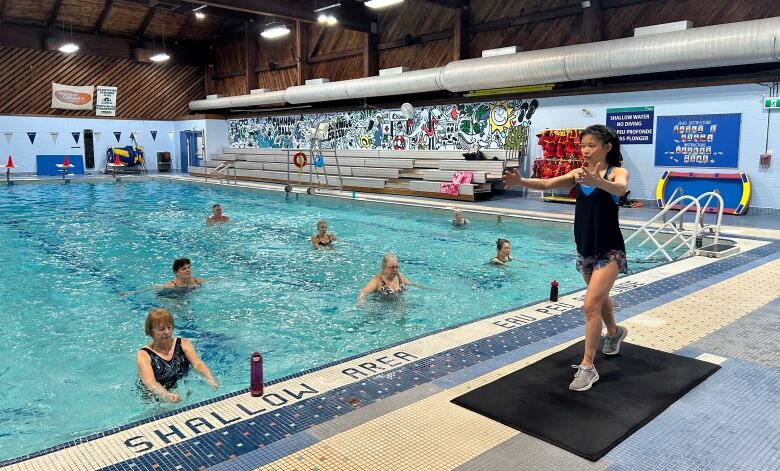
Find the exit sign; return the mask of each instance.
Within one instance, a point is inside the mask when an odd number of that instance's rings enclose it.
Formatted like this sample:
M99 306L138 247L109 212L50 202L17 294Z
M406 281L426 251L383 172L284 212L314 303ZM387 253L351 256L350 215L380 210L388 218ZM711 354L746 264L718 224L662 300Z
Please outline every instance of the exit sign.
M766 97L764 100L764 108L767 109L780 108L780 97Z

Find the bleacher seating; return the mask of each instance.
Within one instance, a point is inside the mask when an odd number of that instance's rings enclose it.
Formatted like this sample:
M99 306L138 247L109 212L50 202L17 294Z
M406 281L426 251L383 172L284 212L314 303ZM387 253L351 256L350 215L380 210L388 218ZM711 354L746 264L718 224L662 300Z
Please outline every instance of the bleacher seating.
M210 170L225 162L231 162L235 168L236 179L263 181L309 186L310 170L312 182L319 185L339 186L339 169L344 188L350 190L374 191L399 194L415 194L452 199L473 200L479 195L491 195L493 183L501 180L504 168L518 166L517 160L504 161L506 152L501 149L481 149L487 160L466 160L461 150L441 151L410 150L406 151L376 150L337 150L338 168L332 150L322 151L325 162L324 170L308 164L300 170L292 164L292 157L301 149L245 148L241 149L225 148L222 154L212 154L202 167L190 167L190 175L206 176ZM459 195L453 195L440 192L441 182L451 182L456 171L473 171L474 175L471 184L459 184Z

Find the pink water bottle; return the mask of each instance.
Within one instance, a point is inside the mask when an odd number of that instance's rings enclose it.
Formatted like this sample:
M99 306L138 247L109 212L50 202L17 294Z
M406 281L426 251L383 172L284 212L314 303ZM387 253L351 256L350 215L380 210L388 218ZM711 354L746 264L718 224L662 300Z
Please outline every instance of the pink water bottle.
M551 302L557 302L558 300L558 283L555 279L551 282L550 293L550 298L549 298Z
M251 396L263 396L263 364L262 355L258 352L254 352L251 357L250 362L250 390Z

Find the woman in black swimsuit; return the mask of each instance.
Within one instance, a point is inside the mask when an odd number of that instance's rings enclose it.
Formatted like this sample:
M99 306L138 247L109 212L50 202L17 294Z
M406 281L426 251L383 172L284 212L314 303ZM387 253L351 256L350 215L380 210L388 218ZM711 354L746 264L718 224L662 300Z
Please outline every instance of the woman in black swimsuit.
M318 221L317 226L317 234L311 237L311 243L314 248L330 248L333 241L337 240L336 236L327 232L328 228L328 224L326 220L323 219Z
M585 346L581 364L572 366L577 369L569 389L576 391L586 391L600 378L594 366L595 353L599 343L603 323L608 330L602 350L603 355L616 355L628 332L626 328L615 323L612 302L608 294L619 273L628 273L624 243L618 220L618 197L626 193L630 173L621 166L620 142L616 132L603 125L592 125L581 132L580 145L586 166L572 170L564 175L544 180L522 178L517 171L506 174L503 179L507 187L518 184L533 189L569 188L576 186L576 200L574 224L574 232L577 249L577 270L581 272L587 286L583 309L586 323L585 330Z
M204 278L194 277L192 273L191 261L187 258L180 258L175 260L174 259L172 270L176 277L171 281L159 286L161 288L188 288L193 289L199 287L202 283L206 281Z
M152 342L139 350L136 356L136 364L140 381L147 389L161 399L167 402L175 403L180 401L180 395L169 391L183 377L188 373L190 365L205 378L208 383L214 390L218 389L218 384L208 367L201 361L190 340L182 338L174 338L172 334L174 324L172 315L166 309L158 308L152 308L149 313L145 322L145 333L152 338Z
M376 275L360 290L358 298L358 304L363 304L365 300L365 296L370 293L377 292L384 297L394 297L404 292L408 286L423 287L420 285L413 283L399 272L399 266L397 257L393 253L389 252L384 255L381 264L381 269L380 273Z

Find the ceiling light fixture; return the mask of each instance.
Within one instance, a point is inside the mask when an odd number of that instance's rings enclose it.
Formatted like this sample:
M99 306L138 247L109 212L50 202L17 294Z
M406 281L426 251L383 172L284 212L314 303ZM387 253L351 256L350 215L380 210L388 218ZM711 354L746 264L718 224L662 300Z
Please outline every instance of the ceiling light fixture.
M336 25L338 22L337 18L333 15L329 15L328 19L327 20L327 24L331 26Z
M341 3L338 2L334 3L318 8L316 8L316 0L315 3L315 7L314 12L316 13L320 13L326 11L330 9L336 8L341 6Z
M73 53L79 50L79 46L73 42L72 27L72 22L71 24L70 37L70 41L65 41L64 37L65 35L65 28L63 23L63 44L58 48L60 52L67 53Z
M202 4L192 9L192 13L193 11L195 13L195 17L199 20L203 20L206 16L201 10L202 10L208 6L206 4Z
M261 36L268 39L273 39L281 37L288 35L290 31L289 27L285 24L281 23L270 23L265 26L265 29L261 32Z
M170 59L170 57L167 53L163 52L159 52L149 57L149 61L150 60L154 62L162 62L166 61Z
M401 3L405 0L369 0L365 2L366 6L370 8L377 9L382 8L400 3Z

